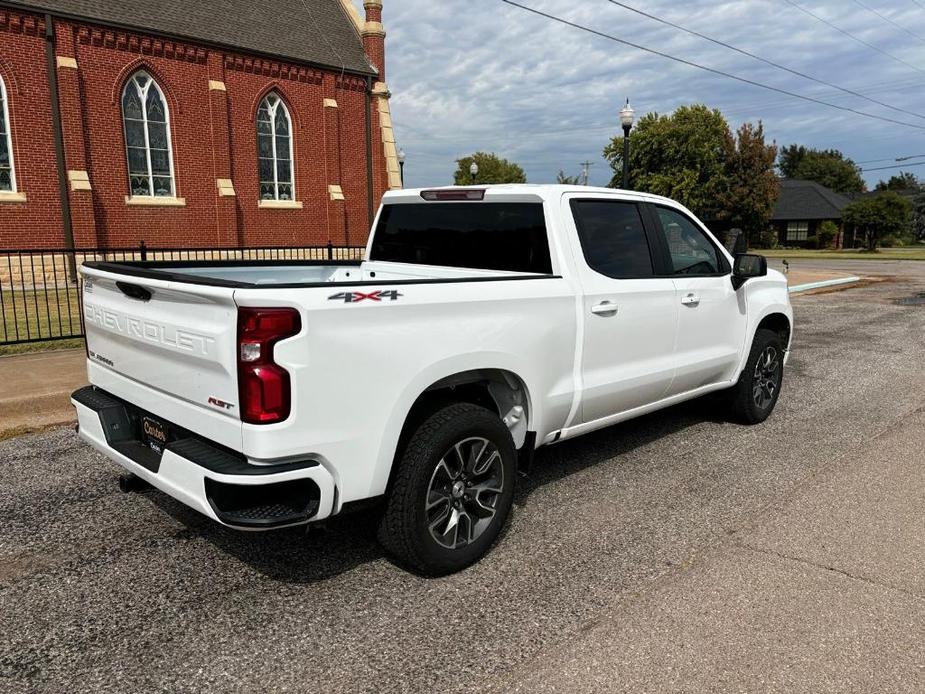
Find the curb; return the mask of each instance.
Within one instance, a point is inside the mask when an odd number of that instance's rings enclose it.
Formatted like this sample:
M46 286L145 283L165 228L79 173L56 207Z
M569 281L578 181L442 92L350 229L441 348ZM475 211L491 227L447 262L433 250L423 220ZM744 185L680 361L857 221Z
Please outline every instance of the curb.
M852 284L860 281L861 277L852 276L814 282L793 286L788 289L789 293L797 293L815 289L841 285L846 284Z

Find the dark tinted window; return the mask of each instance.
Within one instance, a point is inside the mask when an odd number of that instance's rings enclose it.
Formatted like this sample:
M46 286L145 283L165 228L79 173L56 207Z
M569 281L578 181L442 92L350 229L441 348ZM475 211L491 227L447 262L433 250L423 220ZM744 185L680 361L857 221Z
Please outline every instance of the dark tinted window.
M574 200L572 205L581 244L586 261L591 268L607 276L615 278L629 278L648 277L653 275L653 266L648 244L639 210L635 204L626 202L594 200Z
M418 204L385 205L380 216L371 251L371 260L548 274L552 271L542 203L464 203L426 202Z
M721 266L717 249L699 227L686 216L672 209L661 207L655 207L655 212L669 252L674 274L689 274L698 275L719 273Z

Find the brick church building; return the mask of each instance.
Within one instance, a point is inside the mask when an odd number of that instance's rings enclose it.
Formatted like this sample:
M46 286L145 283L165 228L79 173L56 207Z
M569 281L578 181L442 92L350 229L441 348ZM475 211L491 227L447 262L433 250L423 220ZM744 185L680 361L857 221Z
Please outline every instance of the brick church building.
M257 246L363 245L372 217L383 191L401 186L386 85L381 0L366 0L363 19L350 0L236 0L196 2L188 0L27 0L10 4L0 0L0 248L131 247L144 240L149 247L201 248Z

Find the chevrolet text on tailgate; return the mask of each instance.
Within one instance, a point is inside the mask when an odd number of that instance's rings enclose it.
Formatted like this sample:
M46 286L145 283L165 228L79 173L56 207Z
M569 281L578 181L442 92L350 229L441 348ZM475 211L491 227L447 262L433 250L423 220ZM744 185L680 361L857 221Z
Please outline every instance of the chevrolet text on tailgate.
M779 396L792 333L792 314L785 279L757 255L730 255L689 211L671 200L640 193L587 187L506 185L387 192L362 262L264 261L86 263L82 268L90 386L73 393L81 437L134 475L220 523L250 531L311 523L374 501L382 508L378 538L393 557L415 571L435 576L463 569L487 553L509 515L519 468L528 467L535 449L714 391L725 391L731 416L750 425L768 418Z

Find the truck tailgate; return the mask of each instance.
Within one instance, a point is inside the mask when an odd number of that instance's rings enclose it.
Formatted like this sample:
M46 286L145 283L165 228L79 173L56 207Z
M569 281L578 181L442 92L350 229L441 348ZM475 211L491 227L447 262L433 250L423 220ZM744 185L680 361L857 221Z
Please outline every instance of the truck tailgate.
M83 267L84 281L83 309L92 382L106 389L117 390L113 394L140 405L153 403L159 415L181 424L191 411L199 410L214 423L206 428L214 432L216 416L227 421L222 438L227 446L240 441L236 362L237 309L234 300L234 289L173 282L112 273Z

